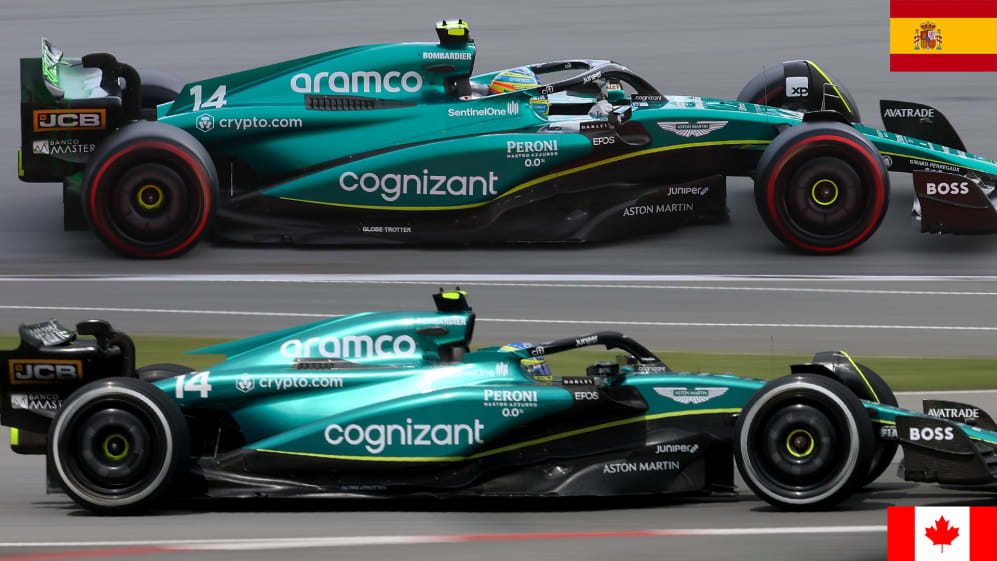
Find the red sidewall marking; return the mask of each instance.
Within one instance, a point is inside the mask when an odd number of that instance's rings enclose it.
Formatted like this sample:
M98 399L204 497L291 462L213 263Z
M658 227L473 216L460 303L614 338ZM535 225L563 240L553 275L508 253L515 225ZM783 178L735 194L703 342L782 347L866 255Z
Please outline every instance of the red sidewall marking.
M73 559L102 558L163 553L174 553L171 549L155 546L136 547L101 549L22 554L6 555L0 555L0 560L7 561L55 561Z
M876 203L873 215L878 215L881 211L884 201L885 187L882 177L878 172L876 163L868 152L866 148L853 140L834 135L820 135L804 139L791 146L777 163L773 169L766 187L767 203L770 216L783 235L792 240L795 245L815 252L830 253L840 251L853 246L863 239L877 224L879 220L874 220L858 235L851 240L843 244L829 248L813 246L803 243L790 233L784 224L777 211L775 197L775 181L787 161L803 146L810 143L824 140L828 140L848 144L864 155L876 172L873 174L876 185Z
M113 244L124 252L141 257L152 258L164 257L180 251L192 243L200 234L206 226L212 205L209 182L202 165L189 154L175 146L167 143L156 141L146 141L132 145L110 157L101 167L95 176L90 196L90 214L97 229ZM157 253L146 252L135 248L119 238L100 218L97 209L97 195L101 187L101 180L109 167L119 158L135 150L144 148L153 148L162 149L177 155L187 163L190 167L197 174L204 199L204 210L195 231L185 240L176 247Z

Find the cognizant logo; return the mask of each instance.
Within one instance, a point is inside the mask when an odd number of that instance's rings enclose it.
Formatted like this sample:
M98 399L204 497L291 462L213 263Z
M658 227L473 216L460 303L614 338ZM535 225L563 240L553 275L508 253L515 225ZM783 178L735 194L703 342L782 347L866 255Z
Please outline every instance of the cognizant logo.
M291 77L290 84L292 91L299 93L321 93L325 84L329 92L336 93L379 93L383 91L390 93L398 93L402 91L413 93L420 91L423 85L423 79L417 71L408 71L403 74L398 71L389 71L384 74L374 71L356 71L351 74L340 71L336 72L320 72L313 75L306 73L298 73Z
M476 195L489 196L496 195L495 182L500 178L493 172L489 172L488 176L453 176L431 175L428 169L424 169L422 174L402 174L392 173L381 175L367 172L360 175L354 172L346 172L340 175L339 184L344 191L352 192L358 189L368 193L379 192L382 199L389 202L397 200L402 194L409 194L435 196L471 197Z
M396 337L389 335L381 335L375 338L365 335L354 335L346 336L341 339L336 336L329 336L309 338L303 341L299 339L292 339L284 342L280 348L282 355L289 358L316 358L316 355L325 358L361 358L374 356L397 355L406 355L415 353L417 346L413 338L407 334Z
M470 445L483 443L480 432L486 427L476 418L472 424L417 424L409 417L404 425L396 424L374 424L365 426L354 424L344 426L337 424L328 425L324 432L325 440L334 447L344 443L355 446L363 444L370 454L380 454L388 445L411 446L425 446Z

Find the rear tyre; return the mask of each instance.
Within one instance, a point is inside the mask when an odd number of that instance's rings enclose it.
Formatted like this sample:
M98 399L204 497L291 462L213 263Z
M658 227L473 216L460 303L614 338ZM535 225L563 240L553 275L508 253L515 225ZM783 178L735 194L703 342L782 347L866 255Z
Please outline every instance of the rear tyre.
M109 137L89 161L84 174L83 193L83 209L88 223L106 245L126 256L137 258L160 258L173 257L191 249L211 229L217 198L217 175L207 151L191 135L175 127L156 122L143 121L124 127Z
M136 369L136 374L139 379L151 383L171 378L192 372L195 370L183 365L171 363L156 363Z
M888 468L894 457L899 446L899 442L895 440L887 440L876 438L870 469L861 486L865 486L874 482ZM874 371L866 365L859 363L857 365L878 399L879 403L898 407L898 401L888 384Z
M885 217L889 198L889 181L887 171L878 152L871 142L851 127L836 122L805 122L782 131L765 150L758 164L754 190L756 205L770 231L789 247L810 253L829 254L853 249L871 237Z
M53 421L48 436L48 460L61 488L79 505L101 514L125 514L147 509L162 499L185 470L189 457L190 444L186 424L180 408L162 391L146 382L130 378L111 378L84 385L67 399Z
M788 510L810 510L824 508L840 502L862 483L869 472L874 442L870 422L860 400L846 387L834 380L811 374L787 376L770 382L752 396L745 405L736 425L734 454L740 473L751 490L771 505Z
M140 72L141 84L140 88L141 104L141 115L144 120L156 120L157 116L156 111L158 105L175 100L185 84L181 79L169 73L147 69Z

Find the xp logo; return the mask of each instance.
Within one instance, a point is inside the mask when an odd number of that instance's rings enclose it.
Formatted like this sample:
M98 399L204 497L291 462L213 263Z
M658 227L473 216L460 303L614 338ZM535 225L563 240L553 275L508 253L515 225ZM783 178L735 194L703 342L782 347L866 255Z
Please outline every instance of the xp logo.
M12 359L8 361L11 384L50 383L72 382L81 379L82 363L78 360L22 359Z
M33 112L33 128L34 132L92 130L103 130L106 125L106 109L54 109L52 110L37 110Z
M205 133L211 131L215 125L215 121L213 116L209 114L202 114L197 117L196 122L196 126L198 130Z
M809 79L806 77L798 77L790 76L785 78L785 89L787 97L807 97L809 94Z
M247 373L245 373L239 377L236 382L236 389L243 393L247 393L253 390L255 386L255 380Z

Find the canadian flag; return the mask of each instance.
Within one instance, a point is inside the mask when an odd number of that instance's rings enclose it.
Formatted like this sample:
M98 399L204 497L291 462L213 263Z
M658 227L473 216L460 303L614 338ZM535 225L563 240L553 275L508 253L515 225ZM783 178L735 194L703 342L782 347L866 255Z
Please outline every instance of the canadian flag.
M889 507L888 512L888 561L997 561L997 507Z

